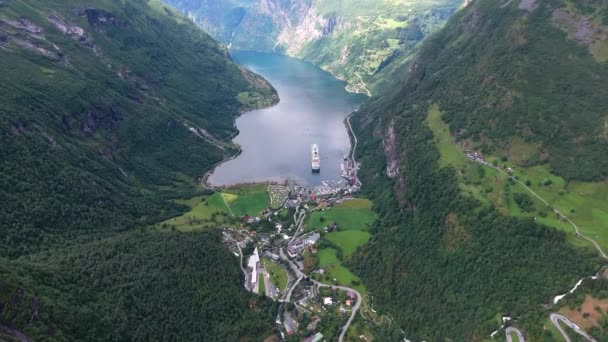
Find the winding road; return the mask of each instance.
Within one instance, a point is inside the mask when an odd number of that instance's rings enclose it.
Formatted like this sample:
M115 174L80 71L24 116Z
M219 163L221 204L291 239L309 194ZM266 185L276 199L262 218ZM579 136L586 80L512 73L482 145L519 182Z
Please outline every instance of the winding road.
M244 285L247 290L251 291L250 287L249 286L249 277L248 273L243 266L243 253L241 248L237 241L234 240L230 235L226 234L225 235L226 237L235 243L239 251L240 259L239 266L244 275L245 281Z
M350 132L353 138L354 142L351 154L351 158L355 169L355 175L357 186L361 186L362 184L359 179L358 176L358 165L355 158L358 141L355 133L350 122L351 114L346 119Z
M571 342L571 340L564 328L559 324L560 321L566 325L578 334L582 336L586 339L591 342L597 342L595 339L583 330L577 325L564 316L556 313L552 313L550 317L552 323L557 328L564 338L566 342Z
M318 287L326 287L333 288L345 291L351 291L357 296L357 301L352 310L351 315L344 326L342 327L338 342L342 342L347 332L349 327L352 323L362 303L362 297L359 292L352 288L327 284L316 281L316 280L311 279L309 280ZM292 293L297 286L306 276L286 255L282 247L279 251L280 258L288 263L290 267L297 277L297 279L288 291L282 301L287 302L291 300ZM302 210L298 218L298 224L296 234L294 234L294 238L303 225L306 212Z
M513 342L512 335L510 334L514 333L518 336L519 342L525 342L525 339L523 333L518 329L512 327L508 327L505 329L506 337L506 341L509 342Z

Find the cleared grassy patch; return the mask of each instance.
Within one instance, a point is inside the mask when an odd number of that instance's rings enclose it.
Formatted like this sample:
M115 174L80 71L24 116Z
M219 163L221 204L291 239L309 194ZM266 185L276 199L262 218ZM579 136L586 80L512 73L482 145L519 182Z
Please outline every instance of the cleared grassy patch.
M336 250L334 249L328 248L319 250L318 254L319 260L319 268L323 268L325 272L319 279L328 283L334 283L334 278L338 285L350 287L354 288L363 295L367 293L366 288L362 285L359 277L354 274L339 261L336 255Z
M364 231L351 230L347 231L332 232L327 234L325 238L333 243L341 249L345 257L349 257L355 252L357 248L363 245L368 242L371 237L371 233Z
M530 193L523 185L512 181L504 174L490 167L480 165L468 160L451 135L448 125L442 120L440 108L434 104L429 109L427 123L434 134L434 140L440 152L440 166L453 166L457 171L460 187L463 191L484 203L493 205L504 214L524 218L532 218L545 225L568 232L573 232L574 228L553 212L554 207L575 222L583 234L596 240L603 249L608 249L608 182L585 183L581 182L568 182L562 178L551 173L548 166L520 167L516 165L531 157L533 153L533 146L520 139L512 139L506 151L507 161L494 156L486 156L487 160L503 167L512 167L514 176L525 184L551 205L549 207ZM514 199L522 194L528 196L532 203L530 211L523 210ZM568 239L577 245L591 246L581 239L573 237Z
M226 216L229 215L229 211L224 202L220 193L216 193L208 197L196 197L186 200L177 200L178 203L190 206L192 209L188 212L180 216L162 222L161 225L167 225L171 227L175 227L178 231L186 232L216 227L218 223L223 223Z
M228 189L224 190L222 194L227 200L227 202L235 216L244 216L248 215L253 216L259 216L262 211L270 207L270 198L267 192L267 188L265 184L259 184L255 185L251 185Z
M367 230L369 226L376 220L376 216L372 209L372 202L366 199L353 199L342 203L324 211L318 211L311 214L306 224L306 231L317 230L331 224L336 223L340 226L342 230Z
M455 167L460 166L466 163L466 158L463 152L457 145L451 134L449 127L442 119L442 112L437 104L432 104L428 110L427 125L430 127L434 134L434 140L440 152L440 166L446 166L450 165Z
M271 282L276 286L282 291L286 288L288 280L288 275L284 268L267 258L263 258L262 261L263 264L270 275Z
M323 268L325 266L332 264L339 263L339 260L336 255L336 251L333 249L328 248L326 249L322 249L318 251L317 255L319 259L319 267Z
M261 295L265 295L265 282L264 277L260 274L258 274L258 293Z

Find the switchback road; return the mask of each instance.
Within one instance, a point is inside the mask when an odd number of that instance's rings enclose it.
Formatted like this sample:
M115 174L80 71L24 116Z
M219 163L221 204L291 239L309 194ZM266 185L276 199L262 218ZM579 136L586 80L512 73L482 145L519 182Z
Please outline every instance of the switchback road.
M570 338L563 327L559 323L561 320L566 326L570 327L573 331L582 336L586 339L591 342L597 342L593 337L588 334L577 325L564 316L556 313L552 313L550 317L551 321L557 328L564 338L566 342L571 342Z

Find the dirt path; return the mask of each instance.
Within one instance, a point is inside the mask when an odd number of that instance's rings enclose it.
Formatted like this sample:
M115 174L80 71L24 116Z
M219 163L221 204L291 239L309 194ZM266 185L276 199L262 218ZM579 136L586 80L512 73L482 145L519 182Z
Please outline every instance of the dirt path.
M220 195L222 198L225 205L228 209L232 217L236 217L235 216L224 196L223 197L220 193Z

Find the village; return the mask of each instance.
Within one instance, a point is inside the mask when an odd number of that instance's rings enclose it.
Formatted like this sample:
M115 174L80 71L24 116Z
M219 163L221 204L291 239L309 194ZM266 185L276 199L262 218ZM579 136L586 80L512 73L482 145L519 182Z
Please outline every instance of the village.
M361 303L361 297L355 290L341 286L336 279L328 278L323 268L318 266L314 260L322 240L322 236L340 229L339 225L330 221L320 229L310 230L305 225L307 214L322 212L339 204L353 200L353 194L359 190L358 186L349 182L324 182L319 187L309 187L298 185L289 180L282 184L273 184L268 186L268 193L273 204L281 204L278 209L265 209L256 216L244 215L236 225L223 227L223 236L226 246L240 260L245 279L244 287L249 291L267 297L280 303L280 309L276 319L277 328L284 340L314 342L334 339L343 329L347 329Z

